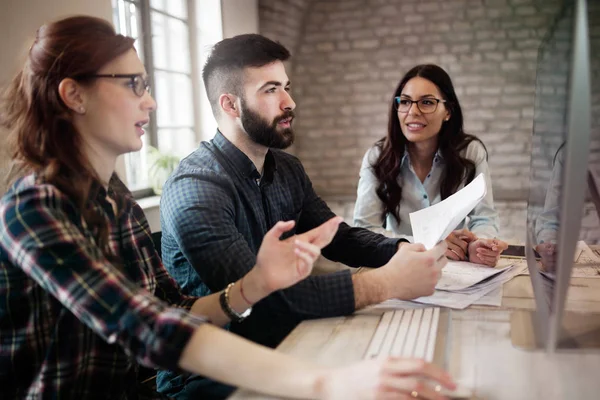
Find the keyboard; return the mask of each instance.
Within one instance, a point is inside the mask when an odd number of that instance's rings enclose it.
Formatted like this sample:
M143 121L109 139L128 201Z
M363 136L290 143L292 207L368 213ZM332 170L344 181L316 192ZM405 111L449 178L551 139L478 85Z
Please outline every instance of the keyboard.
M382 316L370 343L364 358L384 358L391 356L414 358L420 358L433 363L440 318L440 308L423 308L421 309L414 309L385 311Z

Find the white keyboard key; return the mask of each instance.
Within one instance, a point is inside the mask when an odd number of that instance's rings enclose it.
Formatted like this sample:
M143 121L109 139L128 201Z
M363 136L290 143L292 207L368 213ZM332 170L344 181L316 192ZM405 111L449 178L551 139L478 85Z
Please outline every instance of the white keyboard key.
M413 314L406 340L402 352L401 356L403 357L412 358L414 355L414 349L418 334L420 321L422 317L423 311L422 309L414 309Z
M403 347L405 343L407 335L412 318L412 310L406 310L403 314L402 320L399 327L394 344L389 355L397 357L401 356Z
M394 313L390 323L384 340L377 358L387 358L390 354L390 352L395 341L400 323L402 319L403 310L398 310L394 312Z
M431 325L431 321L433 312L431 308L427 308L423 310L423 315L421 321L419 325L419 329L416 342L413 356L417 358L424 358L426 355L426 350L430 332Z
M433 362L437 336L438 332L438 325L440 317L440 308L435 307L433 311L432 323L429 335L427 347L424 359L429 362Z
M383 314L374 334L368 349L365 355L365 358L369 359L377 356L380 352L381 347L385 338L390 323L394 313L393 311L388 311Z

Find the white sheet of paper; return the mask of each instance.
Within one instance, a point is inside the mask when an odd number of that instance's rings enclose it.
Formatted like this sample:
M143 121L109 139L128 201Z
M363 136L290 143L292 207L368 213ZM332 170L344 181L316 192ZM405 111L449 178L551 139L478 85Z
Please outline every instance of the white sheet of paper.
M409 214L411 224L415 243L422 243L426 249L431 249L442 240L446 238L486 195L487 189L486 183L484 175L481 172L473 181L459 191L450 196L441 202L421 210Z
M500 307L502 303L503 290L503 286L500 286L487 294L472 304L475 305L480 305L493 306Z
M475 285L469 288L459 291L452 292L440 290L436 290L432 296L422 297L415 299L416 302L446 307L456 309L463 309L476 302L486 295L500 287L514 277L520 274L524 268L528 268L524 265L516 264L505 270L499 275L484 285Z
M578 241L575 252L575 260L576 264L600 264L600 257L595 253L591 249L586 243L585 241Z
M442 270L442 275L435 288L439 290L453 291L465 289L492 276L500 273L511 266L511 265L500 268L493 268L478 264L468 262L448 261L447 265Z

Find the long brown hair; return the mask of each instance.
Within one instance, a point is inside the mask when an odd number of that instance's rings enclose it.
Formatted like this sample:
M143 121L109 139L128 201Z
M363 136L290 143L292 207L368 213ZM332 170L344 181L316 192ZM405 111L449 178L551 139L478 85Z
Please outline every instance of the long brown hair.
M8 141L13 162L13 169L18 169L21 173L34 173L39 181L50 183L69 196L78 207L87 226L95 232L100 247L107 256L111 254L108 243L108 225L92 204L102 186L100 180L82 150L82 139L71 121L72 112L60 98L58 88L61 80L95 73L109 62L133 48L133 39L117 34L111 24L103 19L87 16L75 16L44 25L38 29L24 66L5 90L0 101L0 125L9 131Z
M441 67L431 64L417 65L406 73L395 90L390 105L387 136L378 141L376 145L381 150L378 158L372 166L374 173L378 180L376 191L378 196L384 204L382 218L383 222L390 213L400 224L399 207L402 196L402 188L398 182L401 166L401 162L408 141L401 130L398 114L393 102L395 97L400 95L407 82L414 77L422 77L434 83L440 90L451 118L443 124L438 136L438 144L441 154L445 161L445 168L440 186L441 198L444 199L455 193L462 182L466 184L473 180L475 173L475 163L459 154L473 141L479 141L485 147L477 137L465 133L463 127L463 114L450 77Z

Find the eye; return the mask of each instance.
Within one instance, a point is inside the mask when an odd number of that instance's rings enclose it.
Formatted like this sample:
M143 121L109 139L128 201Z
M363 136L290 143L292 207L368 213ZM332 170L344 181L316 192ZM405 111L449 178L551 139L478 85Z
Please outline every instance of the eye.
M426 105L424 106L429 106L434 105L435 102L432 100L427 99L423 99L422 101L421 99L421 104Z
M275 93L276 89L276 87L273 87L269 89L265 92L268 93Z
M291 89L292 88L288 86L287 88L286 86L284 90L287 92L289 92Z
M405 106L411 104L411 101L406 99L400 99L399 102L400 105L404 105Z

